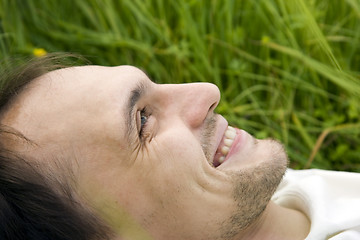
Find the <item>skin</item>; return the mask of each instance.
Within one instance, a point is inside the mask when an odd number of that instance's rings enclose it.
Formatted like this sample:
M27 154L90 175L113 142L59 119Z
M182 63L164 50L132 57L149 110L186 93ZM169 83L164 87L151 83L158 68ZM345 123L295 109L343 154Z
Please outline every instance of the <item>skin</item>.
M227 126L226 119L213 112L220 100L220 90L213 84L203 83L167 85L155 84L139 69L129 66L110 67L84 66L63 69L51 72L33 81L19 96L3 121L21 132L37 144L21 151L35 158L39 163L54 169L59 165L70 166L76 177L74 187L84 201L106 220L119 236L131 238L132 233L121 219L126 219L136 225L134 232L145 231L141 234L159 239L265 239L270 236L280 239L290 236L294 239L305 237L309 227L308 221L301 213L275 205L270 200L286 169L287 157L280 143L272 140L257 140L244 131L238 130L241 137L237 148L230 153L225 163L216 168L212 164L215 152ZM128 121L128 101L132 91L139 84L144 85L145 91L135 105L133 114ZM147 120L143 133L143 138L139 138L142 117ZM146 106L146 113L140 112Z

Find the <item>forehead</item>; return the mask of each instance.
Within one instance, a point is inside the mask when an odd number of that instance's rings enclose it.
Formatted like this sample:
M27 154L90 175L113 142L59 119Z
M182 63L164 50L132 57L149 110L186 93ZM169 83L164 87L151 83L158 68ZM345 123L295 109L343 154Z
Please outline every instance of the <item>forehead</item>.
M110 67L98 66L89 66L71 67L53 71L35 80L33 83L40 91L42 87L56 87L63 90L70 89L82 90L83 88L96 90L97 89L102 89L102 86L106 86L110 84L122 84L122 89L126 90L127 87L132 85L133 82L148 77L141 70L135 67L131 66L123 65L125 66Z
M77 100L84 100L84 97L92 93L100 94L109 90L118 91L119 95L124 95L129 89L133 85L140 80L146 79L147 77L140 69L130 66L107 67L99 66L82 66L80 67L73 67L52 71L34 80L29 84L25 88L16 101L18 107L24 108L36 104L43 105L44 101L50 101L48 103L69 100L69 102L74 102ZM61 97L61 99L56 99L56 97Z
M95 140L94 136L90 136L92 130L102 131L107 133L115 131L111 127L123 128L123 120L124 116L123 111L124 105L133 86L148 77L142 71L137 68L130 66L109 67L95 66L83 66L81 67L74 67L57 70L44 75L30 83L18 97L3 119L3 123L15 128L34 141L42 143L57 142L69 142L78 140L91 139ZM120 129L117 133L124 132L124 129Z

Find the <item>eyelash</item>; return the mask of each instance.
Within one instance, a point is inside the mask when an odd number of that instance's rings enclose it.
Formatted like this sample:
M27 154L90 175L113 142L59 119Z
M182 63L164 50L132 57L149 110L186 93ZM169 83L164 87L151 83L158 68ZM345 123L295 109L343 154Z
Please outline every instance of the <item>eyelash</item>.
M151 115L148 112L148 111L147 107L144 107L144 108L140 110L140 126L139 135L140 139L143 139L144 137L144 131L145 131L147 126L148 118ZM143 124L143 117L145 118L145 122Z

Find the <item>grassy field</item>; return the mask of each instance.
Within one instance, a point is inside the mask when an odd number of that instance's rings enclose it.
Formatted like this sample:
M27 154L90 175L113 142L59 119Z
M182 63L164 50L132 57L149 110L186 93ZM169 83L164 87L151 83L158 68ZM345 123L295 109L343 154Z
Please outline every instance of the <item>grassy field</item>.
M10 56L39 56L48 52L73 52L82 54L94 64L109 65L131 64L145 69L150 77L160 83L173 83L206 81L215 83L222 91L222 99L217 111L225 116L231 124L244 129L259 138L273 137L284 143L291 159L291 167L298 169L310 167L360 172L360 0L331 1L327 0L223 0L204 1L158 0L149 1L131 0L90 0L86 1L52 0L0 0L0 57L3 62Z

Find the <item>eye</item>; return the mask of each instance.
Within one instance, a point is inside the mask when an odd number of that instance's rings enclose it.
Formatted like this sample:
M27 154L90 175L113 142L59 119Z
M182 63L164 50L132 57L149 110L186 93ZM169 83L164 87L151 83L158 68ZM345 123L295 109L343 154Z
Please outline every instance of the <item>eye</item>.
M144 133L146 129L147 125L147 121L148 121L149 114L146 107L144 107L140 112L140 124L139 137L142 139L144 137Z
M146 124L147 118L147 116L143 115L141 115L141 128L144 128L142 127Z

